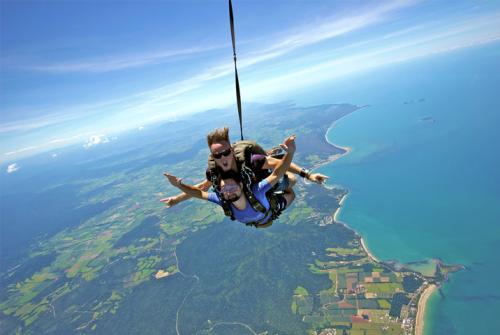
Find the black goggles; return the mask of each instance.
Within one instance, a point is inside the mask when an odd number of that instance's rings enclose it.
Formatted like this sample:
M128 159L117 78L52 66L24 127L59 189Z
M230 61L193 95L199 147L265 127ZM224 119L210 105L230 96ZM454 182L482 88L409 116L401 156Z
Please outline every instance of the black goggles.
M227 157L228 156L231 154L231 148L228 148L219 153L212 153L212 157L215 159L219 159L223 156Z

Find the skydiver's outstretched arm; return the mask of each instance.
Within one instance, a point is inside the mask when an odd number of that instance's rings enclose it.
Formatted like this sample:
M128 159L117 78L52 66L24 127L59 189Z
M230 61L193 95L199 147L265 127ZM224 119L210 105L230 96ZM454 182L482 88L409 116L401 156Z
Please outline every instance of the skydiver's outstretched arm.
M193 197L204 200L208 200L208 192L207 192L195 187L195 186L182 183L182 179L172 175L168 173L164 173L164 176L168 179L171 184L179 189L190 197Z
M329 177L325 175L318 173L311 173L306 169L302 168L298 165L292 162L288 170L293 173L301 176L306 179L319 184L323 184ZM262 169L275 169L277 165L281 160L281 159L268 156L267 157Z
M175 196L160 199L160 203L161 202L165 203L166 207L169 208L174 206L184 201L192 198L192 196L191 196L186 193L182 193ZM193 186L194 187L203 191L207 191L210 187L212 185L211 181L207 180L204 181Z
M266 179L270 184L274 186L284 175L289 168L295 151L296 150L295 141L296 136L293 135L285 139L284 143L279 145L287 152L281 161L280 159L270 176L269 175Z

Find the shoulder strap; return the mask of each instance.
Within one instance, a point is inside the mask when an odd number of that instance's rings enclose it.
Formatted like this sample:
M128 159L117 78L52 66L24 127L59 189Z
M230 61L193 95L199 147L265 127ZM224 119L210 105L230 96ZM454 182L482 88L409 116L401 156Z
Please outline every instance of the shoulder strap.
M215 161L212 156L213 155L209 154L208 159L208 168L211 172L215 170L216 169L216 165Z
M225 216L231 217L229 218L234 221L235 219L234 214L230 205L230 203L221 198L221 205L224 211Z

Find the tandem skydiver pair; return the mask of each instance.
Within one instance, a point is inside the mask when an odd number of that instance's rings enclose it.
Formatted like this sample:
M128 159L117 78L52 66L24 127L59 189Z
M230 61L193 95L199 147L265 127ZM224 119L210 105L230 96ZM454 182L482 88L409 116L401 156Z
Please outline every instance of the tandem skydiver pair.
M196 185L190 185L183 183L181 179L169 173L163 173L172 185L184 192L176 196L160 199L168 208L192 197L210 201L219 205L223 208L225 215L230 218L258 228L269 227L284 209L288 208L295 198L293 187L296 182L295 174L321 185L328 177L318 173L312 173L291 162L295 151L295 135L287 137L281 145L270 152L266 152L260 145L252 141L239 141L231 145L229 137L229 129L225 127L214 130L207 135L207 141L210 151L206 173L206 180ZM211 185L214 192L207 192Z

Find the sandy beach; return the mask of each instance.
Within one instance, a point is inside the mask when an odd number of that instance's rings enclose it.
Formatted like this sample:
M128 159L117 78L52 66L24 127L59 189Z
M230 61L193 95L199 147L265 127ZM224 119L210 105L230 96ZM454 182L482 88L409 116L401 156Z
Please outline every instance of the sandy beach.
M340 212L344 202L348 195L349 194L345 194L342 198L339 203L339 207L335 210L333 217L335 223L345 224L341 222L338 220L338 216Z
M364 242L363 238L360 238L361 245L366 254L367 254L372 261L379 262L380 264L380 262L369 250L366 246L365 242Z
M333 124L327 131L325 134L325 141L330 145L336 148L344 150L346 152L336 154L330 157L326 163L323 162L319 164L319 166L327 164L332 162L348 154L353 150L352 147L345 146L341 146L337 144L335 144L329 141L327 136L329 132L333 127Z
M336 154L331 156L327 159L319 162L313 165L310 170L312 171L318 168L331 163L350 153L353 149L350 147L344 147L332 144L333 143L328 142L328 141L325 134L325 138L328 144L339 149L345 150L345 152Z
M424 291L421 295L418 303L418 307L416 319L415 331L415 335L423 335L424 329L424 325L425 311L428 298L432 295L432 293L436 290L437 286L433 284L430 284Z
M168 272L163 270L159 270L155 275L155 278L158 279L160 279L168 276L171 274Z

